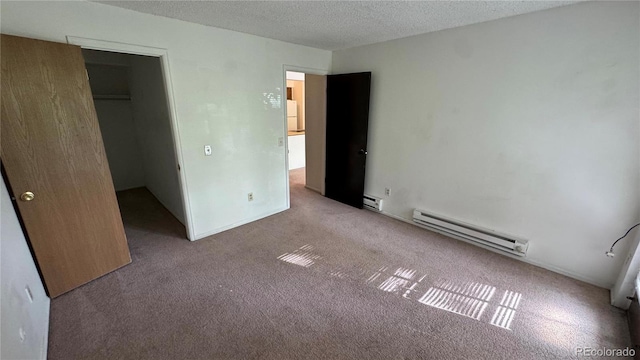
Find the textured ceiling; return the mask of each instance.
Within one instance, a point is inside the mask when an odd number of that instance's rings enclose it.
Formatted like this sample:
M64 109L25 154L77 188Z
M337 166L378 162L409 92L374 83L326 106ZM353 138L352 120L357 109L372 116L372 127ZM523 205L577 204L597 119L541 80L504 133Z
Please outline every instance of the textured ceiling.
M574 3L579 1L97 1L102 3L137 11L260 36L327 50L335 50L384 41L512 16Z

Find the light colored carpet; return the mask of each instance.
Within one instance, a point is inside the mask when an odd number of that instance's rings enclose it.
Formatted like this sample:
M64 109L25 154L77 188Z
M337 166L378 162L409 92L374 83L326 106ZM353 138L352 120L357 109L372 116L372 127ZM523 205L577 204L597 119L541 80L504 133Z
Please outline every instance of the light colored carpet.
M329 200L303 187L304 168L291 172L291 210L194 242L184 241L184 228L143 188L118 194L133 259L133 263L51 301L49 359L358 359L527 359L575 357L575 347L624 348L630 344L625 313L609 305L608 291L364 210L360 210Z

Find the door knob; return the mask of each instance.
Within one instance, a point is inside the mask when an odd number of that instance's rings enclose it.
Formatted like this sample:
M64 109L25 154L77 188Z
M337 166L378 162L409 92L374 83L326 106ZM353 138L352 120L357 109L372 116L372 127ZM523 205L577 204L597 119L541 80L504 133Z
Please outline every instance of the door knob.
M359 152L359 154L363 155L367 155L369 153L363 149L360 149Z
M33 192L28 191L21 194L20 199L23 201L29 201L33 200L35 196Z

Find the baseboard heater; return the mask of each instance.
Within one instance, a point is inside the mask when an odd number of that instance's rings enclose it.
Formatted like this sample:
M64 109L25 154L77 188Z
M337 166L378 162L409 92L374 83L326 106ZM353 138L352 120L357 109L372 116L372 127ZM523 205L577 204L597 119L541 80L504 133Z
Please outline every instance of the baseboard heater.
M378 198L365 194L364 193L363 200L363 204L364 208L378 212L382 212L382 199Z
M413 215L413 221L419 225L456 238L461 238L475 242L519 256L526 256L528 248L528 241L492 231L441 216L429 213L423 210L415 209Z

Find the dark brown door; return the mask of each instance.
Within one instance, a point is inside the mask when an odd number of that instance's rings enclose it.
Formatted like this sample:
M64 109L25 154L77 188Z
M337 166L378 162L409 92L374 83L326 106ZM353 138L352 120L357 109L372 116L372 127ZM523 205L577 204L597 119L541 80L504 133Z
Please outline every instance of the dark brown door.
M55 297L131 262L130 256L91 94L81 50L76 46L2 35L1 40L1 153L2 161L30 242L50 296Z
M325 193L327 197L358 208L363 208L363 201L367 144L371 72L350 74L332 75L327 76L327 104L326 127L326 170Z

